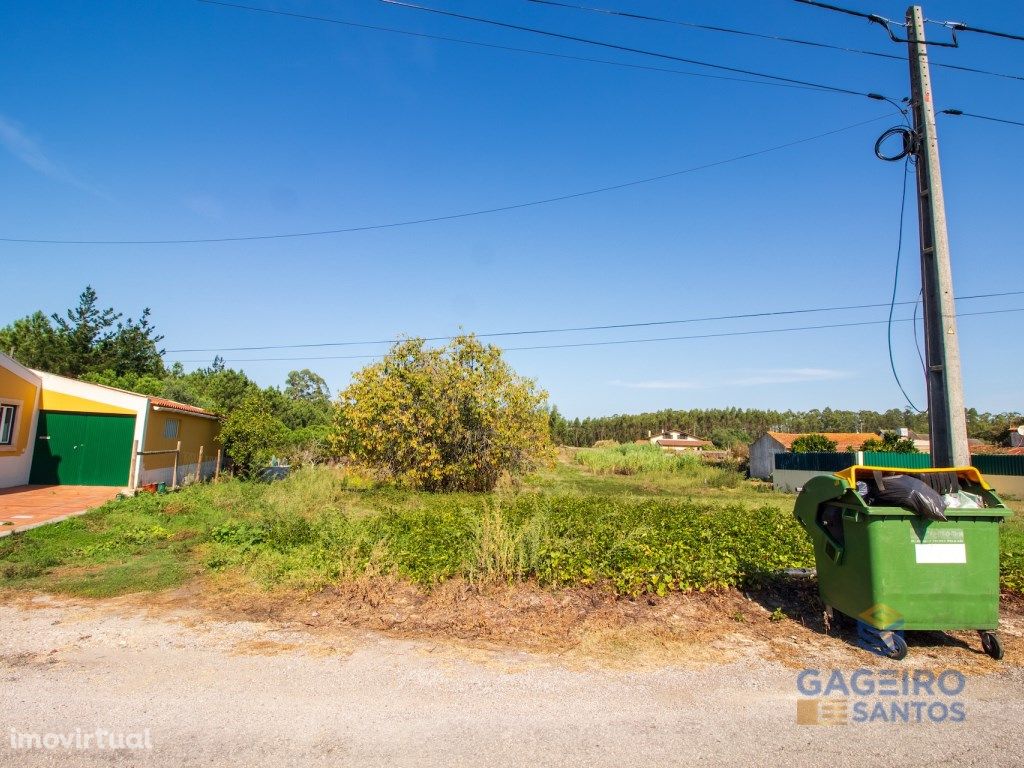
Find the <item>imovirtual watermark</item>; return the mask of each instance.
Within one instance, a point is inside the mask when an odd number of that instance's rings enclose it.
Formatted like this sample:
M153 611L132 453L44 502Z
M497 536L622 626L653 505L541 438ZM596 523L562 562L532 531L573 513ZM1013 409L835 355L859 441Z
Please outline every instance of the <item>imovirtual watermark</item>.
M51 750L147 750L154 748L149 728L139 732L122 732L99 728L84 730L80 728L66 732L28 732L10 728L10 748L17 750L28 750L32 749Z
M936 672L930 670L860 669L854 671L806 669L797 674L796 685L801 698L797 702L797 723L805 725L839 725L873 723L943 724L964 722L967 716L965 704L961 697L966 687L966 677L956 669Z

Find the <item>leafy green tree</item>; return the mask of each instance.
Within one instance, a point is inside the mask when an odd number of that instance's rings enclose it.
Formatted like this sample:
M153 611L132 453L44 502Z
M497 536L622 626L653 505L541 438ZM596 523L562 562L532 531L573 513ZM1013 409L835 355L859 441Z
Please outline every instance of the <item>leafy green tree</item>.
M261 389L243 372L225 367L222 359L217 357L210 367L198 369L186 374L180 366L173 367L165 379L163 396L171 399L205 408L221 415L226 415L239 406L246 396Z
M301 371L295 370L288 373L284 392L285 396L292 400L303 400L315 403L329 403L331 395L330 390L325 379L309 369L302 369Z
M901 438L897 432L889 432L882 433L881 438L871 438L865 441L860 448L861 451L903 453L917 453L919 452L912 439Z
M431 491L485 491L493 489L502 473L516 474L531 470L550 456L549 414L545 408L546 393L538 389L533 381L518 376L505 362L498 347L482 344L474 335L461 335L442 348L428 348L422 338L398 342L382 360L357 372L351 385L341 395L332 436L336 451L358 462L381 470L404 485Z
M228 414L223 424L220 438L227 454L243 477L254 477L262 467L266 467L274 456L281 456L288 446L288 430L274 412L272 400L263 392L257 389L246 394Z
M836 452L837 448L837 443L822 434L812 433L800 437L794 440L791 448L793 453L830 452Z
M0 350L29 367L59 374L64 372L68 352L66 339L55 330L49 318L41 310L17 320L0 330Z
M98 362L119 375L127 374L161 376L166 372L162 357L163 351L157 347L164 337L158 334L150 321L150 309L145 307L138 321L129 318L124 322L118 322L114 333L97 349Z
M66 311L66 316L62 316L58 313L53 313L50 318L56 323L56 332L66 340L67 348L62 372L70 376L77 377L86 372L97 368L101 348L110 342L114 334L113 327L122 315L112 308L100 309L97 292L88 284L80 295L78 305Z
M122 321L122 314L110 308L100 309L97 292L87 285L76 306L62 315L55 313L48 317L40 311L16 321L0 330L0 348L30 367L77 378L89 373L102 374L108 370L119 376L129 374L162 377L165 372L159 343L162 339L150 321L150 309L144 309L138 321L129 318Z
M84 374L80 377L82 381L113 387L148 396L155 397L165 396L164 392L166 385L165 380L151 375L142 375L132 372L119 375L110 369L98 372L91 372Z

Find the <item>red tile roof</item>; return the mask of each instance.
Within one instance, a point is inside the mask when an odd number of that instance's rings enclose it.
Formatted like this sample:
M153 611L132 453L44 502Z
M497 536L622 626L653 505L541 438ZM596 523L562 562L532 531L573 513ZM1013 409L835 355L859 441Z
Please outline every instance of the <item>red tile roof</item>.
M783 445L787 450L791 448L794 441L806 434L822 434L837 444L836 451L843 452L850 448L859 449L864 442L870 439L880 439L876 433L796 433L768 432L767 434Z
M216 418L217 414L195 406L174 401L156 397L150 397L151 405L158 408L177 411L191 414Z

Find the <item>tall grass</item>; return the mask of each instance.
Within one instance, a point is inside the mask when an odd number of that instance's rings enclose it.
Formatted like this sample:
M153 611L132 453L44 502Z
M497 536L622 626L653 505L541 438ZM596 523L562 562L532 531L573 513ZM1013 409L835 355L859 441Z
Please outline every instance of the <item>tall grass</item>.
M656 446L648 444L623 444L578 450L574 453L574 461L595 474L634 475L687 475L695 485L704 485L717 488L734 487L740 484L743 478L736 468L730 465L715 466L706 464L698 454L689 452L669 453Z
M559 483L548 490L535 485L520 492L481 494L427 494L398 490L333 470L313 467L271 485L234 481L191 487L170 496L146 496L115 502L85 516L0 539L0 587L25 587L100 596L171 587L197 574L228 572L268 588L289 587L313 590L350 579L385 574L428 586L456 577L475 583L530 580L552 587L605 583L621 594L708 589L746 584L776 570L813 565L808 539L792 519L791 506L760 494L685 485L678 474L670 477L681 490L672 495L610 494L607 485L627 482L630 478L589 475L570 465L562 465ZM1023 590L1020 528L1004 538L1004 586ZM730 470L696 465L695 473ZM581 480L577 488L567 484L572 476Z
M671 454L654 445L623 444L619 445L577 450L574 458L577 463L595 473L628 475L648 473L666 473L692 471L701 465L700 457L691 453Z

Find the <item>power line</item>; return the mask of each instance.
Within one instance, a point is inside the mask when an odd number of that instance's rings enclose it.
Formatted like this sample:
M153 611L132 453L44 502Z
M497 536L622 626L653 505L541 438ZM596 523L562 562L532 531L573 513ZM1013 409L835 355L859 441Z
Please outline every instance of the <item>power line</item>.
M379 0L386 4L463 20L560 39L583 43L620 51L654 57L773 80L812 87L831 92L873 98L878 98L876 94L767 73L705 61L683 57L572 35L449 11L396 0Z
M907 178L909 173L910 160L908 156L904 164L902 178L901 198L898 235L892 294L888 317L887 336L888 355L891 370L897 385L910 407L918 413L924 413L911 399L901 381L895 363L892 339L892 330L902 252L907 191ZM916 300L914 317L910 321L914 323L915 334L916 332Z
M274 240L322 236L388 229L454 220L522 209L591 196L664 180L752 158L830 136L883 119L886 114L829 131L782 144L671 172L592 189L525 202L450 214L375 224L309 231L260 235L247 235L211 238L141 239L136 240L120 239L85 240L79 239L51 239L0 237L0 242L31 244L77 245L175 245Z
M888 324L888 320L878 320L802 326L774 329L762 329L678 336L658 337L637 339L613 340L513 347L503 347L502 352L594 347L716 338L749 336L804 331L882 325ZM383 356L379 355L354 355L332 356L234 358L227 358L225 362L235 363L244 362L299 361L358 359L377 359ZM993 310L965 313L958 313L956 317L991 315L1024 312L1024 308ZM177 360L182 363L201 363L209 360ZM912 322L912 318L899 318L892 322Z
M769 311L668 320L522 330L474 334L479 338L507 337L559 333L612 330L730 320L763 318L836 311L845 311L917 304L917 299L897 302L894 297L892 302L839 306L832 305L824 307ZM376 340L306 343L273 345L202 348L185 348L166 350L169 353L231 352L374 345L396 343L394 338ZM1024 290L979 294L954 297L959 301L1024 295ZM433 336L422 339L429 342L453 340L454 336Z
M1024 35L991 30L976 27L962 22L928 20L934 23L943 26L954 31L963 31L976 33L1019 41L1024 41ZM798 0L799 3L805 0Z
M685 27L690 28L802 45L903 61L903 57L894 54L847 47L821 42L755 32L728 27L724 27L653 16L620 10L566 3L555 0L527 0L533 3L600 14Z
M644 70L700 78L769 86L816 91L821 91L816 87L697 72L560 53L497 44L368 24L335 18L265 8L216 0L197 0L197 2L233 9L310 21L314 21L362 29L454 43L511 52L523 53L553 58L606 65L638 70Z
M956 109L941 110L940 114L956 116L964 116L989 121L1024 127L1024 122L988 116L971 113Z
M834 11L853 16L863 18L871 22L886 26L893 21L879 15L863 12L813 0L795 0L795 2L828 10Z
M560 2L556 0L527 0L533 3L600 14L672 25L695 29L736 35L857 54L887 59L905 63L905 57L895 54L850 47L778 35L774 35L738 29L665 18L625 11ZM1024 76L1004 73L958 65L933 62L931 66L1015 80L1024 81Z

